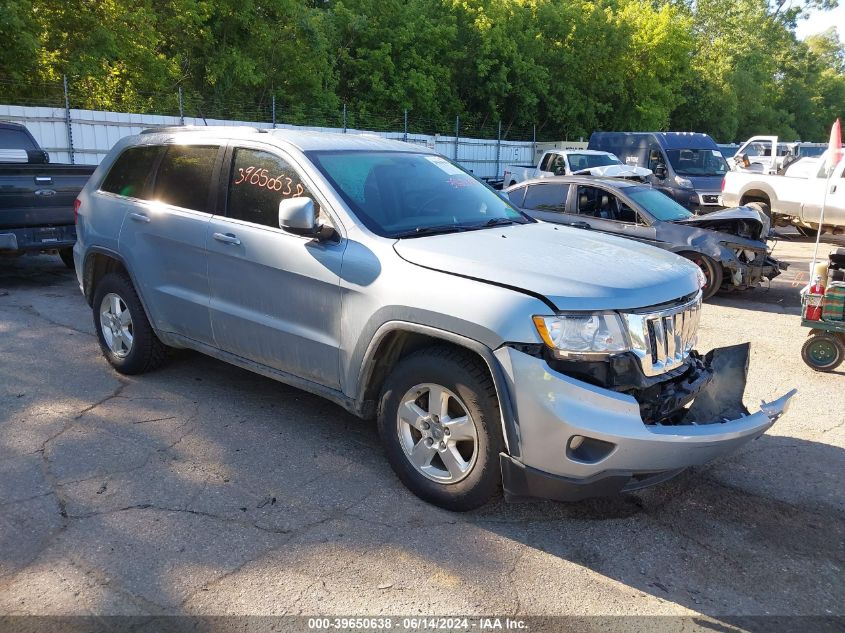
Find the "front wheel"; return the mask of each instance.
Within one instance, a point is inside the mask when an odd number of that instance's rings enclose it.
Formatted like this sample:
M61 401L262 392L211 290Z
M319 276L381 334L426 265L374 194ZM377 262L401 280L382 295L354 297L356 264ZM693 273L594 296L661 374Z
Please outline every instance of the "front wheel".
M805 363L814 370L822 372L834 371L845 359L845 344L840 336L827 332L817 332L809 337L802 346L801 355Z
M389 463L401 481L420 498L449 510L466 511L482 506L497 492L501 479L498 455L504 447L498 403L492 380L485 365L471 353L448 347L422 349L399 362L386 381L381 395L378 417L378 428Z
M705 285L702 289L702 299L706 300L713 296L721 287L723 279L723 273L721 265L708 256L698 253L681 253L682 256L696 264L700 269L704 275L706 281Z

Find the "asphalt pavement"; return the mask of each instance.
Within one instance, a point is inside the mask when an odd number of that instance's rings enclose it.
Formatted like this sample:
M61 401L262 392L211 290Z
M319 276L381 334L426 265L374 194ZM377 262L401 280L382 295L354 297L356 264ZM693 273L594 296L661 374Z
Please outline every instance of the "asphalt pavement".
M791 411L764 436L733 455L637 494L570 504L544 502L507 504L500 499L470 514L453 514L420 502L399 483L384 458L375 429L325 400L192 352L182 352L163 370L133 378L117 375L100 355L89 310L72 275L54 255L0 261L0 614L264 614L708 615L716 621L738 615L843 615L845 551L845 367L833 374L814 373L801 362L800 347L808 332L799 326L798 289L804 283L812 243L794 237L778 244L774 253L795 265L769 288L718 296L704 308L699 350L751 340L752 356L746 403L750 408L798 387Z

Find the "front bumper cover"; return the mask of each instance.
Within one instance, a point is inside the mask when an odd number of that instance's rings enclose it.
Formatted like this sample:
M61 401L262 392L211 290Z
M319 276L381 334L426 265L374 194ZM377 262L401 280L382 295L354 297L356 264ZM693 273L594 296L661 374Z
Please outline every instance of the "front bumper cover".
M746 380L749 348L747 344L713 350L714 379L698 394L679 425L647 425L641 420L639 403L631 396L588 384L555 371L543 360L504 346L495 352L507 375L518 423L519 459L503 453L500 459L506 497L511 501L526 497L538 497L569 501L633 490L661 482L691 466L699 465L735 450L747 442L758 437L786 412L795 390L770 403L762 402L761 409L751 415L742 403Z

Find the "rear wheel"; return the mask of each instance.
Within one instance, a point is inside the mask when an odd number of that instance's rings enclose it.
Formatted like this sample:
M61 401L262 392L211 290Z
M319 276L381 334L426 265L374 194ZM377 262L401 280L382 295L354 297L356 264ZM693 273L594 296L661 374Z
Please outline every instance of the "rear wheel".
M722 267L710 257L699 253L681 253L681 255L696 264L700 269L704 275L706 283L702 290L702 296L703 300L709 299L718 291L722 284L723 278L723 274Z
M802 358L809 367L817 371L823 372L834 371L845 359L845 344L840 336L826 332L818 332L811 335L804 343L801 350Z
M119 372L125 374L137 374L155 369L166 361L168 349L156 336L148 320L140 300L130 280L126 275L118 273L109 273L97 285L93 301L93 314L95 328L102 352L111 365Z
M484 505L496 492L501 480L498 456L504 446L495 389L485 365L471 353L448 347L437 347L421 350L400 361L386 381L380 399L378 427L389 463L401 481L416 495L429 502L450 510L465 511Z
M59 256L66 267L70 269L74 269L73 248L63 248L58 251Z
M755 209L759 211L766 216L771 220L771 210L769 204L764 202L754 201L756 202L751 202L744 205L750 208Z

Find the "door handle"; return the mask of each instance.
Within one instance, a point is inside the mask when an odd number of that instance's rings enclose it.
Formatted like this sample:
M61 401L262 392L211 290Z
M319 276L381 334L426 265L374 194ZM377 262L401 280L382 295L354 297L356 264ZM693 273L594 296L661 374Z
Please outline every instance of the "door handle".
M225 234L215 232L217 233L213 233L213 238L218 241L229 244L236 245L240 245L241 243L239 239L233 234Z
M837 185L835 184L834 183L831 187L830 192L831 194L836 193L837 189Z
M129 213L130 218L136 221L148 223L150 222L150 218L144 214L138 213Z
M585 229L591 229L591 225L586 222L582 221L577 221L569 223L569 226L576 228Z

